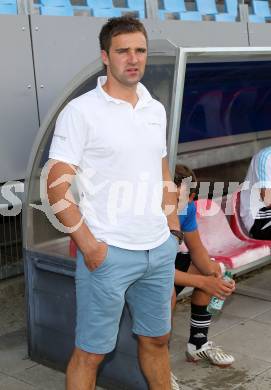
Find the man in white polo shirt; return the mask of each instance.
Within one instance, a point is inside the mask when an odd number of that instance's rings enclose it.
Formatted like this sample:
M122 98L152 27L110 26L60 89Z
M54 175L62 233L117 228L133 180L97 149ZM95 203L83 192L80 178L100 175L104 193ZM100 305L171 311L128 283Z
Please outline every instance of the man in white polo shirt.
M66 197L70 184L66 182L54 187L49 186L62 176L79 174L80 208L71 202L69 207L55 215L67 227L80 226L70 235L79 248L76 273L77 316L76 335L76 345L67 370L67 390L87 390L95 388L97 368L106 354L114 349L119 327L119 323L125 299L128 303L133 317L133 332L138 335L140 364L151 390L169 390L171 385L168 350L168 341L171 324L170 304L174 277L174 262L181 234L176 211L177 200L176 192L163 187L163 181L172 183L166 156L166 116L164 108L158 101L154 100L146 89L139 81L144 73L147 56L147 34L141 22L130 17L112 18L103 27L100 33L101 56L107 72L107 77L100 77L95 89L71 101L58 116L49 156L52 164L48 179L48 192L50 203L55 205ZM166 216L163 207L171 211Z

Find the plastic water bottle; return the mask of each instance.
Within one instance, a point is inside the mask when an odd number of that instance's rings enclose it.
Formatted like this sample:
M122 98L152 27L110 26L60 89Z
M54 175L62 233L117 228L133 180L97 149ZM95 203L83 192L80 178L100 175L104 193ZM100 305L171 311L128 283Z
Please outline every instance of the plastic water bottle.
M224 299L220 299L215 296L213 296L210 301L209 305L207 306L207 310L210 314L215 315L219 313L221 311L225 301ZM230 271L225 271L223 276L223 280L227 281L231 281L232 279L232 275Z

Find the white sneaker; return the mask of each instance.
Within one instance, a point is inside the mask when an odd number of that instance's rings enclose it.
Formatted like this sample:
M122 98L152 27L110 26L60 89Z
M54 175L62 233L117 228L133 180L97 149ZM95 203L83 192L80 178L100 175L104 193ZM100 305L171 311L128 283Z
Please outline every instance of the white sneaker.
M180 389L178 382L177 384L177 380L178 380L176 376L171 372L170 374L171 376L171 390L181 390L181 387Z
M187 344L187 348L186 355L188 361L193 362L203 359L209 360L211 363L220 367L226 367L231 365L235 360L233 356L224 352L221 346L216 346L214 342L208 340L200 349L196 349L196 346L190 343Z

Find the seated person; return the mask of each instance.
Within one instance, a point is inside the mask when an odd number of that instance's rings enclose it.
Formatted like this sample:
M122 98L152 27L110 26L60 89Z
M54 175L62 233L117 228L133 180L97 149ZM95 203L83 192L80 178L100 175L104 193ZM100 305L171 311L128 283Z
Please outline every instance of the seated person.
M271 146L270 146L261 150L252 158L247 174L246 179L242 187L240 198L240 216L250 236L256 239L271 240Z
M176 168L174 181L177 186L179 203L178 204L178 211L182 230L184 234L184 240L188 253L178 252L175 263L175 289L172 299L172 307L174 310L177 295L183 290L185 286L194 287L191 299L191 308L190 337L187 346L186 356L188 360L194 362L201 359L207 359L213 364L221 367L230 366L234 361L234 357L226 352L220 347L216 346L214 342L208 340L208 330L211 323L211 319L212 315L206 310L212 295L223 299L234 291L235 287L234 281L228 283L222 279L220 264L210 259L206 249L201 241L197 227L196 214L196 207L193 200L195 196L195 189L191 189L191 186L196 187L196 178L193 171L183 165L177 165Z

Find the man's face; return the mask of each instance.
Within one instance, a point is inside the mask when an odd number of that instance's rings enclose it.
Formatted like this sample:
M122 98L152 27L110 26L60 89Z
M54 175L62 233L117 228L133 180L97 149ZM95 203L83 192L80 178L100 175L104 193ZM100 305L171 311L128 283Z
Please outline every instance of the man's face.
M140 32L136 32L134 33L127 33L118 35L112 38L109 53L103 50L102 53L102 59L105 65L107 65L107 74L109 78L112 77L119 83L126 86L132 86L137 84L141 79L143 77L147 58L147 43L144 34Z

